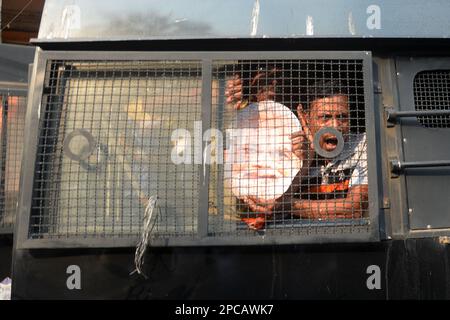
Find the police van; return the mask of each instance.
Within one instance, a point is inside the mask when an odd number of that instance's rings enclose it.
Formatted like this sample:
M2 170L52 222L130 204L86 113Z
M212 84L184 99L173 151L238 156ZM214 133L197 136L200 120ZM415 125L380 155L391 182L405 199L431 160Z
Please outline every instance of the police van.
M446 299L449 291L450 192L449 187L450 147L450 66L448 30L450 5L441 1L265 1L134 1L131 5L122 1L46 0L32 65L24 127L22 166L17 204L12 267L12 299L406 299Z

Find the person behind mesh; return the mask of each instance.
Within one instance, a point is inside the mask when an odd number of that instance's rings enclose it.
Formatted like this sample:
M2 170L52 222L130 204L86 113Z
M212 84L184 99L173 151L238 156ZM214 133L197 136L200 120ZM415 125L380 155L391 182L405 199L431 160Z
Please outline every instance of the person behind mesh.
M226 183L236 198L236 212L247 226L252 229L259 229L265 225L266 219L270 219L273 212L269 211L263 213L253 212L249 206L249 202L262 207L270 207L290 186L293 179L302 166L301 159L293 153L290 138L291 134L300 129L300 124L286 100L293 96L285 93L292 87L287 86L286 79L290 78L285 70L279 65L259 64L257 65L243 65L242 70L246 67L251 70L242 71L240 79L249 84L242 87L242 98L237 100L233 108L242 110L233 115L233 136L228 141L227 149L224 154L225 161L231 165L225 169L225 177Z
M367 209L368 203L367 158L366 133L359 133L352 127L350 122L352 111L350 106L352 95L343 81L320 79L314 82L309 83L301 98L296 111L302 127L301 131L295 132L292 136L292 145L293 151L303 162L303 168L295 178L287 192L272 206L261 206L251 198L243 199L253 212L269 217L285 216L287 215L304 219L326 220L340 218L345 219L362 217ZM331 128L340 132L344 139L344 148L335 158L322 158L316 151L314 144L314 138L317 132L324 128ZM255 82L246 83L236 76L227 82L226 101L238 109L245 107L245 87ZM338 142L337 137L332 134L323 134L319 140L320 148L328 152L335 150ZM258 90L255 100L260 101L267 99L276 100L276 80L268 89ZM253 229L262 229L265 225L265 218L254 221ZM251 87L247 92L256 92ZM259 72L254 78L262 77Z

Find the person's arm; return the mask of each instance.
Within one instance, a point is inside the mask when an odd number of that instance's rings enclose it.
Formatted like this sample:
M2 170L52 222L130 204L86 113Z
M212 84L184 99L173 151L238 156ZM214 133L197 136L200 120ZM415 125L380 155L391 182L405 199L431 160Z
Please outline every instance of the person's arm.
M349 189L346 197L341 199L313 200L302 200L296 199L293 201L292 214L301 218L316 219L354 218L361 218L368 205L368 185L355 185Z
M249 83L245 84L238 74L234 75L233 79L227 81L225 93L226 103L233 105L234 109L238 110L246 107L249 102L259 102L269 100L275 100L276 94L275 89L278 83L276 76L280 71L278 68L274 67L266 71L258 71L253 77ZM249 92L246 98L244 94L244 86L249 87Z
M243 88L242 81L238 75L235 75L233 79L228 81L227 80L225 95L227 104L232 104L234 109L238 110L244 107L245 107L245 105L243 101Z

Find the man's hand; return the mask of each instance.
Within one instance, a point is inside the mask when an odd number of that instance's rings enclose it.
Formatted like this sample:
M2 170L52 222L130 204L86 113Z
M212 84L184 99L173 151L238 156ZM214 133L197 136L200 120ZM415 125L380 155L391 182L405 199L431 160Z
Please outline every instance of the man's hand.
M269 100L275 100L276 95L275 90L277 83L275 76L279 69L273 67L269 72L259 71L252 79L249 85L250 89L250 96L248 99L244 99L242 80L239 75L235 74L233 79L228 81L227 82L225 94L227 104L233 104L233 108L237 110L241 109L247 106L249 102L259 102Z
M256 213L254 216L242 215L244 216L240 219L245 222L250 229L255 230L259 230L264 228L267 218L272 217L272 211L275 205L273 204L266 206L259 205L255 198L251 197L243 197L242 200L249 206L250 210Z
M293 152L299 159L306 160L311 160L314 154L314 138L311 133L309 129L308 124L303 111L301 104L299 104L297 108L298 117L300 121L302 129L300 131L294 132L291 136L292 148Z
M242 199L249 207L251 211L258 213L264 214L267 216L271 216L275 213L287 213L291 211L292 205L292 185L286 192L273 203L265 205L258 203L256 199L252 197L243 197Z
M242 199L249 207L251 211L264 214L272 214L275 204L272 204L265 206L258 204L258 203L255 198L246 196L248 197L243 197Z
M239 76L240 75L235 75L233 79L228 81L227 82L225 94L226 98L226 102L229 104L233 104L234 109L238 110L246 106L247 102L245 104L242 99L243 97L243 91L242 82Z

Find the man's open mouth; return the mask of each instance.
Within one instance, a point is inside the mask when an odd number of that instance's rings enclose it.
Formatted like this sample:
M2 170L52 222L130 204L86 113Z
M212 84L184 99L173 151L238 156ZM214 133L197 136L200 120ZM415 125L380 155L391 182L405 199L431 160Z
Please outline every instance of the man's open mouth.
M338 140L336 136L328 136L323 138L322 148L327 151L332 151L337 148Z

